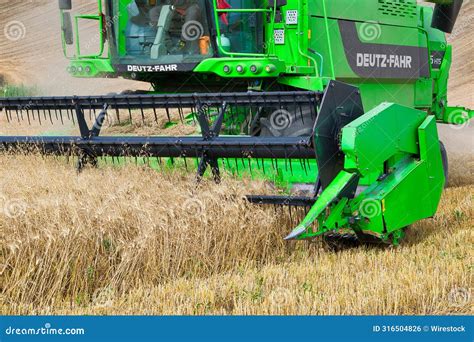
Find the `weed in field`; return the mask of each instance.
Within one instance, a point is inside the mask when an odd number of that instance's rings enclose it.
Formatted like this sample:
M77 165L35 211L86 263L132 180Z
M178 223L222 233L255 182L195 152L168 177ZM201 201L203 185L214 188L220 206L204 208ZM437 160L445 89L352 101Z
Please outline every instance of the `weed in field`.
M4 85L0 85L0 97L17 97L34 96L37 92L37 91L36 87L30 87L22 85L12 85L2 84Z

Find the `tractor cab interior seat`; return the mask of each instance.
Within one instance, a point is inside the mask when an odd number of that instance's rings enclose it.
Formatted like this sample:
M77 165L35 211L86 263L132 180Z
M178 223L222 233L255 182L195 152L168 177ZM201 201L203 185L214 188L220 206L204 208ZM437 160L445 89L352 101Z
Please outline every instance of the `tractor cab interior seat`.
M132 56L155 59L167 55L200 55L199 42L200 38L209 35L206 21L204 20L202 6L198 0L180 0L156 1L136 0L129 5L128 12L129 16L127 40L127 53Z

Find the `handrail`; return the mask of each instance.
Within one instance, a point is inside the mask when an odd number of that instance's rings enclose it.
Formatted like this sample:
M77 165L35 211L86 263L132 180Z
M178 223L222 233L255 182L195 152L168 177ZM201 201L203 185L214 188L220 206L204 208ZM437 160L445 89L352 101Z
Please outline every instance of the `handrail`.
M225 13L230 12L228 13L237 12L252 12L250 13L257 12L273 12L269 9L217 9L215 10L219 13Z
M104 51L104 44L103 29L104 31L102 16L100 15L77 15L73 18L75 19L76 43L76 54L77 54L76 58L96 58L102 56ZM82 55L80 47L79 28L79 19L94 20L99 21L100 49L98 54L90 55Z
M326 4L326 0L322 0L323 4L324 19L325 21L326 33L328 45L328 51L329 55L332 78L335 79L335 75L334 62L332 51L331 40L329 32L329 25L327 11Z
M72 56L68 56L67 51L66 44L63 31L61 35L62 37L62 46L63 52L65 57L70 60L84 58L97 58L102 56L104 52L105 48L105 42L103 34L104 30L103 11L103 7L102 0L97 0L97 6L98 10L97 14L90 14L74 15L74 22L75 54ZM99 53L94 55L82 55L80 47L79 22L80 19L91 20L95 20L99 21L100 48ZM63 17L64 10L61 10L61 25L63 28L64 22L64 15Z
M319 77L319 74L317 66L317 61L312 57L307 54L305 54L303 50L301 48L301 38L299 38L303 35L301 29L301 20L298 19L297 29L298 33L298 37L297 41L298 51L302 57L306 57L307 58L311 61L313 62L315 71L316 77ZM298 1L298 16L300 16L302 12L301 8L302 6L301 1Z
M245 9L217 9L217 0L213 0L214 19L215 19L217 35L216 34L218 48L221 53L227 56L234 57L234 56L247 57L254 57L258 58L263 57L268 57L269 54L261 53L251 53L235 52L227 51L222 47L221 42L221 34L219 22L219 14L226 13L253 13L257 12L262 13L270 13L273 11L269 9L251 9L253 8Z

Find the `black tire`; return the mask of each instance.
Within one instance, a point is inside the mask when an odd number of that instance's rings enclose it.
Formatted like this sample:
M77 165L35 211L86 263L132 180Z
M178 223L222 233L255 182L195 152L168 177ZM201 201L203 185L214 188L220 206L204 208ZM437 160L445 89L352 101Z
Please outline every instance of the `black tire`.
M444 176L445 176L445 186L446 188L448 183L449 169L449 163L446 149L443 143L443 142L440 141L440 147L442 160Z

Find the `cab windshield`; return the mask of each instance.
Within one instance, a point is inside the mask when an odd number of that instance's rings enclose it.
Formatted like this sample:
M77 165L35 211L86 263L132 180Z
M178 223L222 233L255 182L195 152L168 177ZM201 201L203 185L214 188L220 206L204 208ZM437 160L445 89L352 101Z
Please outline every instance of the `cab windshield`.
M211 0L131 0L129 1L113 1L111 6L113 13L112 19L114 23L118 54L121 60L129 64L164 64L197 63L216 54L214 50L215 42L211 42L210 21L209 17L213 16ZM221 42L229 52L258 52L262 45L262 27L261 18L254 13L233 13L229 15L219 15L219 26L223 35ZM254 7L258 0L221 0L219 4L225 3L228 8L237 8Z

